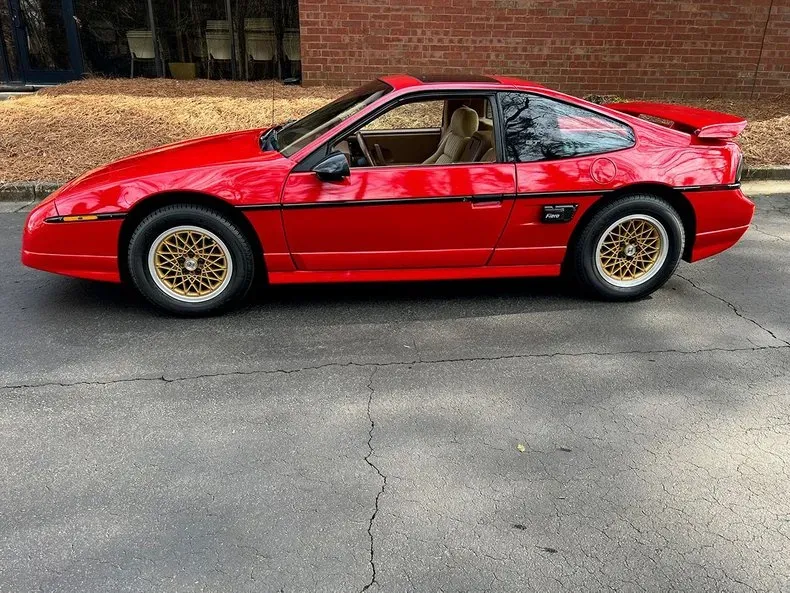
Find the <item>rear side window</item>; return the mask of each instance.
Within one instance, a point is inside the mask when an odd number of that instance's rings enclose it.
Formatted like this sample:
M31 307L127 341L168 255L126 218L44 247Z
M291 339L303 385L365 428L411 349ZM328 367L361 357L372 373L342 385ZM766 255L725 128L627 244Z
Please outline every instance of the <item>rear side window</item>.
M500 93L500 101L503 113L506 143L507 161L528 162L551 160L604 153L631 147L635 142L634 132L629 126L593 112L542 96L523 93Z

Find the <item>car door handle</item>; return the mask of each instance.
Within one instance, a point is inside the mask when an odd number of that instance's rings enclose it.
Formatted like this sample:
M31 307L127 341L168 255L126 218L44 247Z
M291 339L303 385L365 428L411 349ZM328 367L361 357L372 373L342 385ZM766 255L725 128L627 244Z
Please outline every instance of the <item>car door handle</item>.
M477 199L471 198L471 204L472 208L476 209L487 208L494 208L502 206L502 200L498 198L484 199Z

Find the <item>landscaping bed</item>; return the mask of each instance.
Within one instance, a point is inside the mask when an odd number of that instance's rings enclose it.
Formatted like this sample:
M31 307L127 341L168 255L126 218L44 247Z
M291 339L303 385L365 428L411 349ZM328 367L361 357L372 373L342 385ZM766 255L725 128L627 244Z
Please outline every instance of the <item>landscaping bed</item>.
M344 89L333 87L298 87L269 82L255 83L223 81L180 81L156 79L89 79L42 90L32 95L0 102L0 182L41 180L62 182L98 165L141 150L184 139L232 130L268 126L272 123L303 116L342 93ZM678 102L743 115L751 122L739 139L749 164L790 165L790 95L761 100L687 99Z

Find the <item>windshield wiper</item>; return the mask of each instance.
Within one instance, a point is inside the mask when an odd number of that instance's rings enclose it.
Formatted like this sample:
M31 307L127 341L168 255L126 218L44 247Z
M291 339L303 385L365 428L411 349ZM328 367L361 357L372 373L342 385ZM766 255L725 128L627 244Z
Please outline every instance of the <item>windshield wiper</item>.
M276 127L278 131L282 131L286 129L298 121L297 119L293 118L282 123L277 126Z
M262 151L275 150L279 150L278 133L288 128L298 120L294 119L290 119L290 120L272 127L261 135L260 140L260 147Z
M259 140L260 149L264 152L274 150L279 150L279 145L277 135L278 127L276 126L262 133Z

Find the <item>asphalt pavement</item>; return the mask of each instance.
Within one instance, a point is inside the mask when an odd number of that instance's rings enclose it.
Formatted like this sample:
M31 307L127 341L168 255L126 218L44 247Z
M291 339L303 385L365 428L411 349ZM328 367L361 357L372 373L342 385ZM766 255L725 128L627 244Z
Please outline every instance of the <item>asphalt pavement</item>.
M755 224L738 246L714 258L682 267L664 288L640 303L610 304L577 299L557 280L502 281L272 288L229 315L186 321L157 314L128 288L59 277L23 268L18 259L23 212L0 213L0 591L445 591L789 591L790 577L790 193L759 197Z

